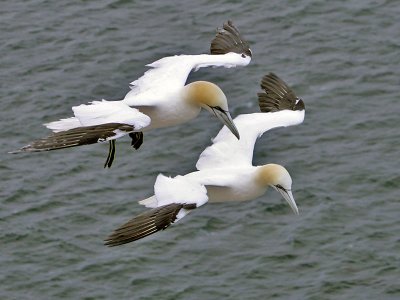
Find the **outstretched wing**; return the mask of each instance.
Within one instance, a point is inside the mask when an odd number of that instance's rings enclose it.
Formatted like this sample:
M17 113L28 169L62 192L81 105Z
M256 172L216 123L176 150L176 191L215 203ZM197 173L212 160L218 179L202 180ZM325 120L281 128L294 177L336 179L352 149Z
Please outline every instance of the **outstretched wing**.
M150 124L150 118L136 109L128 106L120 101L94 101L88 105L81 105L73 107L75 117L67 119L62 119L45 125L55 133L43 138L36 140L16 151L11 153L26 152L33 152L46 151L104 142L111 140L116 139L134 131L138 131Z
M270 73L262 78L261 87L264 91L258 94L258 96L261 113L246 114L240 115L233 120L239 132L241 138L238 140L230 133L229 129L224 126L213 140L213 144L205 149L202 153L196 165L197 169L200 170L224 167L229 167L241 165L251 165L252 161L255 142L263 133L273 128L290 126L302 123L304 119L305 107L303 101L297 97L284 81L274 74Z
M192 210L206 203L208 199L206 189L203 185L199 184L194 181L189 180L182 176L178 176L174 178L167 177L160 174L157 178L154 188L156 195L145 200L141 203L153 208L140 214L118 228L105 240L105 245L110 246L116 246L128 243L150 235L166 228L186 215Z
M46 137L34 141L16 151L9 153L32 152L37 152L54 150L98 143L105 142L120 137L133 131L134 127L130 125L118 123L107 123L107 124L79 127L64 131L54 133Z
M247 66L251 60L251 51L247 42L245 41L231 21L228 21L223 24L223 29L218 29L216 36L211 43L210 54L190 55L178 55L163 58L147 65L152 68L141 77L131 83L131 91L124 97L124 102L131 106L150 105L155 105L161 100L166 93L172 92L184 86L190 72L194 69L211 66L217 67L222 66L228 68L238 66Z

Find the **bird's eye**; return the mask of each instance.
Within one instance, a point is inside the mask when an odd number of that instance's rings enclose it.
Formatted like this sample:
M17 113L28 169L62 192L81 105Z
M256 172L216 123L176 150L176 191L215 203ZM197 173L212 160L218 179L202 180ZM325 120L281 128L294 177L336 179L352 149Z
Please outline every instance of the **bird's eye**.
M279 184L275 186L277 188L282 190L286 190Z
M245 54L241 54L241 57L244 58L246 57Z

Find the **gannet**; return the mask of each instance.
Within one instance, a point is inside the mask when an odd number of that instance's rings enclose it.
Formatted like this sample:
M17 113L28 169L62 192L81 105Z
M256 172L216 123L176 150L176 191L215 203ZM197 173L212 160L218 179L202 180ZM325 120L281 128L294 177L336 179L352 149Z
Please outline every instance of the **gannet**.
M111 167L115 154L115 140L127 134L132 138L131 146L138 150L143 141L143 132L152 129L173 126L186 122L196 117L203 107L218 118L239 139L239 134L233 122L229 112L227 99L224 93L216 84L205 81L197 81L185 85L188 75L192 70L210 66L217 67L222 66L228 68L238 66L245 66L250 63L252 55L249 45L242 37L230 20L223 24L223 28L217 30L217 34L211 43L210 54L190 55L178 55L162 58L146 66L151 67L143 76L131 83L131 89L121 101L94 101L87 105L83 104L72 107L75 116L43 125L55 132L47 137L34 141L18 150L10 153L46 151L110 141L109 153L104 167Z
M280 193L290 206L296 215L299 211L292 193L292 180L290 174L283 166L272 163L260 166L252 166L254 145L257 139L270 129L295 125L302 123L305 115L305 104L276 74L271 73L264 76L261 83L261 87L264 91L257 94L261 113L243 114L235 118L234 122L241 136L240 140L235 139L224 126L213 140L213 144L202 152L196 165L197 171L181 176L170 178L161 174L157 177L154 187L154 195L138 203L153 209L144 212L118 228L104 241L107 246L116 246L131 242L165 229L195 209L200 207L208 202L235 201L242 201L251 200L263 195L270 186Z

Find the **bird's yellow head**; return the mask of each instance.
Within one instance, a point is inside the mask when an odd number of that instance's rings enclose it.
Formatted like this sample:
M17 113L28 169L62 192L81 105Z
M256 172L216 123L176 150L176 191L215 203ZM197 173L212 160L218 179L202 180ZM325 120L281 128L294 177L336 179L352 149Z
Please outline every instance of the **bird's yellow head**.
M257 175L257 180L260 185L265 186L271 186L281 194L291 207L294 213L298 214L298 209L295 201L292 194L291 189L292 185L292 181L291 177L289 173L283 166L276 164L269 164L259 167Z
M240 138L239 133L230 115L228 105L227 99L223 91L215 84L210 82L204 81L196 81L185 86L184 91L184 97L187 102L193 105L204 108L214 115L224 124L225 124L238 139Z
M228 110L228 106L227 99L223 91L215 84L210 82L204 81L198 81L191 83L186 86L187 90L187 100L194 105L202 107L207 109L209 107L219 107L226 111Z

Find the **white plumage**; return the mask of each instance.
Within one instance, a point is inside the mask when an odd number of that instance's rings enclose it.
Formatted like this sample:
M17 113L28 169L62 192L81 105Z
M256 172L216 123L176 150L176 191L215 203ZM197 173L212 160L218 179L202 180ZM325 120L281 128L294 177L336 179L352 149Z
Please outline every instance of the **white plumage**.
M205 149L201 154L196 166L198 170L183 176L168 179L168 190L164 182L163 175L158 176L154 186L155 197L151 197L151 201L147 199L138 202L148 207L153 208L172 203L194 203L195 196L190 196L183 187L190 182L191 193L198 193L202 192L205 186L209 186L209 193L206 201L199 197L196 203L198 207L204 204L208 201L212 202L231 201L243 201L255 198L263 194L267 187L257 183L254 179L260 167L252 165L254 145L257 139L270 129L301 124L304 120L305 110L298 111L285 110L277 112L242 114L233 120L241 136L240 140L235 139L225 126L213 140L213 144Z
M134 130L139 131L151 123L150 116L145 117L139 110L143 107L172 107L185 109L181 93L190 72L194 69L211 66L217 67L222 66L228 68L238 66L245 66L251 61L251 57L247 56L243 57L239 54L235 53L228 53L221 55L184 55L165 57L146 66L153 68L146 72L143 76L131 83L131 89L122 101L94 101L89 104L83 104L72 107L75 117L70 118L44 124L48 128L56 132L63 131L82 126L89 126L115 122L133 125L138 121L142 125ZM186 121L184 113L178 111L176 119L175 125L182 123ZM159 128L164 126L158 124L164 121L155 119L153 121L152 128ZM170 115L165 108L162 115L167 119Z
M144 75L138 79L130 83L132 89L127 94L122 101L130 106L154 105L158 105L162 103L172 101L171 96L179 92L185 84L189 73L193 70L198 70L199 68L212 66L229 68L239 66L247 66L252 58L248 56L242 57L241 54L231 52L223 55L210 55L206 54L194 55L180 55L165 57L150 64L146 65L152 69L146 71Z
M44 124L46 127L54 132L59 132L85 126L91 126L110 123L120 123L132 125L139 131L139 130L150 125L151 121L150 117L140 112L138 109L130 107L122 101L108 101L103 99L102 101L93 101L88 104L80 104L82 105L72 107L75 116Z
M45 124L54 134L33 142L15 152L27 152L46 151L101 142L110 141L110 152L106 164L110 168L115 152L115 139L135 132L140 134L140 138L134 135L130 137L136 150L143 140L142 132L152 129L173 126L184 123L196 117L203 107L217 116L219 120L228 126L234 135L239 138L230 116L226 97L218 86L204 81L200 81L185 85L190 71L209 66L228 68L238 66L245 66L251 62L251 50L232 23L228 21L223 26L211 43L210 54L190 55L180 55L165 57L147 65L150 69L142 76L131 83L131 89L121 101L94 101L88 104L82 104L72 108L74 116Z
M292 90L280 79L272 73L263 77L261 86L265 93L259 93L259 102L262 113L243 114L233 120L241 136L240 140L234 138L224 126L213 140L213 144L205 149L201 154L196 166L198 171L173 178L169 178L160 174L154 185L154 195L138 203L152 209L134 218L116 230L106 241L107 246L115 246L130 242L166 228L171 224L185 216L192 210L209 202L230 201L244 201L254 199L264 194L269 186L282 193L281 194L297 215L298 209L292 193L292 180L287 170L282 166L275 164L268 164L260 166L252 166L254 145L257 139L270 129L301 124L304 120L305 110L303 101L296 97ZM143 223L151 227L150 231L144 232Z
M201 154L196 166L197 170L202 170L220 168L231 168L237 166L248 166L252 164L254 146L257 139L263 135L268 130L278 127L285 127L299 124L303 122L305 110L299 111L284 110L271 113L256 113L240 115L233 120L241 136L241 140L236 140L224 126L213 140L213 144L205 149Z

